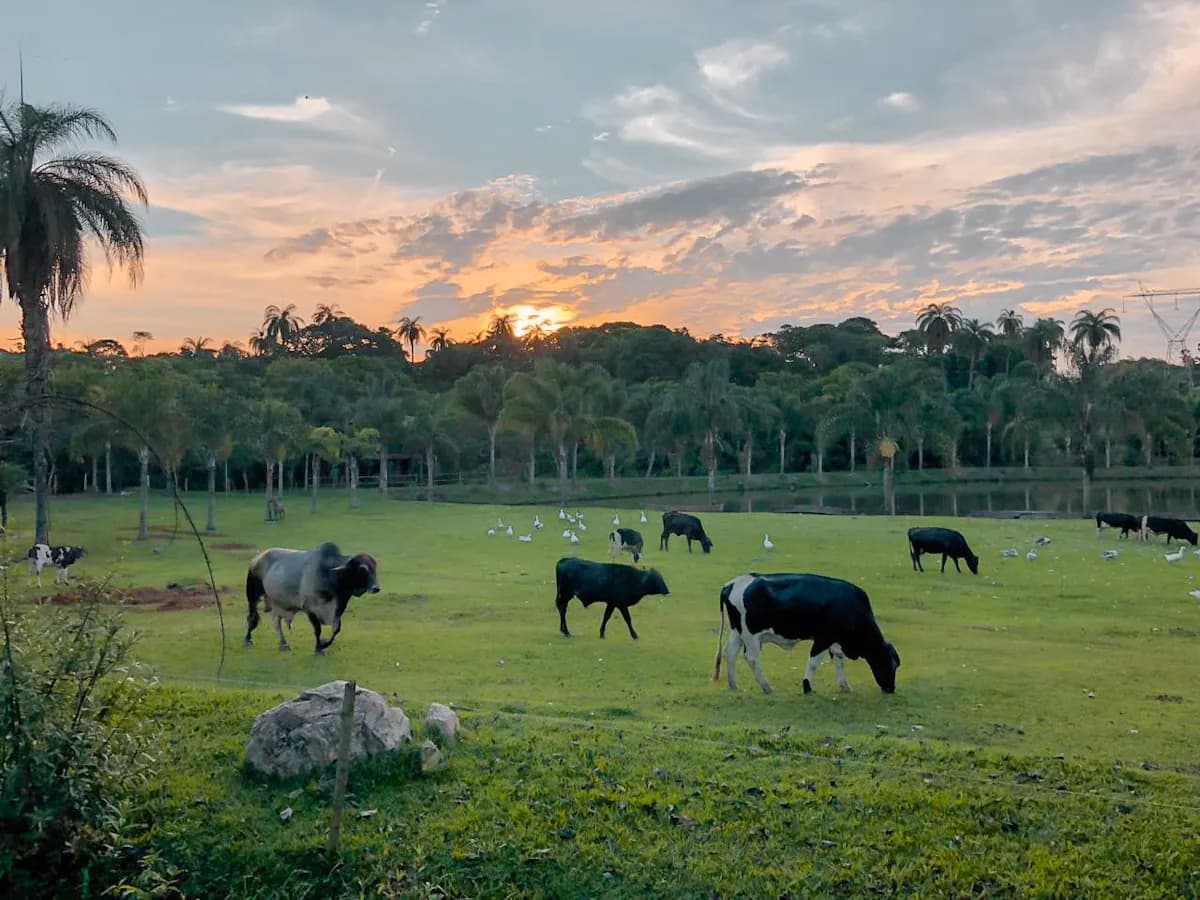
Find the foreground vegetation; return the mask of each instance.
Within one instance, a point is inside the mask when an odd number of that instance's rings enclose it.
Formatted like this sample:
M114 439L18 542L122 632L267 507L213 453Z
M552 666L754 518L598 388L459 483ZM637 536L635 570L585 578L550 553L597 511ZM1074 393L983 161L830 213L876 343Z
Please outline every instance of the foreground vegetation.
M649 553L673 591L633 609L640 642L616 628L601 642L598 610L569 609L573 639L557 635L552 564L569 549L558 535L556 509L437 506L365 498L355 513L343 494L328 496L323 515L291 514L282 525L263 524L258 501L234 499L211 546L230 639L222 672L215 610L130 603L124 617L143 636L136 652L164 682L149 716L165 733L159 780L135 804L150 828L129 832L127 858L142 860L141 887L167 880L191 895L544 895L668 896L907 893L1088 896L1188 896L1200 887L1200 774L1194 758L1200 604L1190 598L1200 562L1164 563L1161 548L1123 544L1117 561L1099 559L1114 542L1085 522L967 522L963 527L983 561L980 577L911 573L902 538L908 519L706 515L714 553ZM417 719L431 700L456 704L468 729L446 773L421 779L407 759L354 772L355 803L378 814L350 822L340 866L322 858L329 804L318 783L272 786L245 777L240 763L252 716L300 688L347 676L398 701ZM738 696L710 683L722 581L747 569L817 571L862 583L902 658L896 696L882 696L861 663L848 664L853 694L837 693L831 667L822 667L813 696L799 694L803 654L767 650L764 663L778 693L762 696L743 663ZM326 537L378 556L383 594L353 601L344 630L327 658L313 657L304 625L292 634L293 653L280 654L265 628L251 650L240 647L244 610L237 587L252 549L275 544L309 546ZM136 498L66 501L57 527L90 550L79 574L115 572L114 587L198 583L205 572L192 541L176 536L169 503L151 507L151 541L137 542L129 525ZM499 514L522 534L536 511L550 524L530 545L484 535ZM595 509L578 553L598 559L613 511ZM1043 532L1054 539L1035 563L1000 558L1003 547L1027 548ZM648 510L647 544L655 547L657 511ZM766 531L777 546L768 561L761 545ZM637 522L637 509L619 509L623 523ZM30 508L22 504L14 519L27 526Z

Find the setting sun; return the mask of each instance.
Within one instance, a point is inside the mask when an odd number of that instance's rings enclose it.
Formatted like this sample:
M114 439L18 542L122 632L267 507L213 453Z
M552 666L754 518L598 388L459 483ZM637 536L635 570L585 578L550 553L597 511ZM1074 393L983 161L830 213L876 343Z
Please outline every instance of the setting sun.
M559 306L536 307L529 305L519 305L505 309L503 313L512 317L514 336L523 337L536 327L547 333L555 331L567 324L575 317L573 312L565 307Z

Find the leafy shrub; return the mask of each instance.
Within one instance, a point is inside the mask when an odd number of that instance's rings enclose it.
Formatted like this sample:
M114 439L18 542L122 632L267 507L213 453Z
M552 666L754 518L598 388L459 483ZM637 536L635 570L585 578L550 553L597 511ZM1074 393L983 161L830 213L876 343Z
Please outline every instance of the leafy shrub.
M131 869L131 818L135 800L153 772L155 760L148 753L152 736L137 711L152 683L130 657L135 638L102 604L103 588L84 589L78 604L63 608L17 608L4 581L0 586L0 801L0 895L29 897L89 894L89 888L113 879L118 868Z

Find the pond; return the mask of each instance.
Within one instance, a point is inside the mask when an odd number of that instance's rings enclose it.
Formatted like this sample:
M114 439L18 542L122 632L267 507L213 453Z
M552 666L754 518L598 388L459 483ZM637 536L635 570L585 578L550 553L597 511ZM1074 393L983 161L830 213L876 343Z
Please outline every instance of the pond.
M1081 482L1029 482L1001 484L970 483L912 486L898 485L896 491L896 514L920 516L1001 516L1024 512L1048 518L1092 517L1099 511L1170 515L1188 519L1199 517L1195 481L1176 479L1168 481L1127 481L1092 484L1086 495ZM881 515L886 513L882 485L875 483L868 487L804 488L772 491L718 492L713 501L727 512L794 512L851 515ZM597 501L586 505L631 506L644 503L654 508L709 509L707 493L678 493L637 499Z

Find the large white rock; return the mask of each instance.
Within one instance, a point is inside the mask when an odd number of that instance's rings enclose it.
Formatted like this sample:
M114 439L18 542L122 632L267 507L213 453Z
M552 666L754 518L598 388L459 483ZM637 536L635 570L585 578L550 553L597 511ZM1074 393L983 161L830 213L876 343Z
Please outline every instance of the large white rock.
M343 698L346 682L341 680L324 684L260 714L254 721L246 751L247 763L261 774L281 778L291 778L325 768L336 760ZM380 694L360 686L356 689L351 751L351 762L397 750L412 739L409 719L400 707L389 707Z
M460 723L457 714L448 706L434 702L429 708L425 721L426 727L431 730L436 729L448 742L454 742L460 727Z

